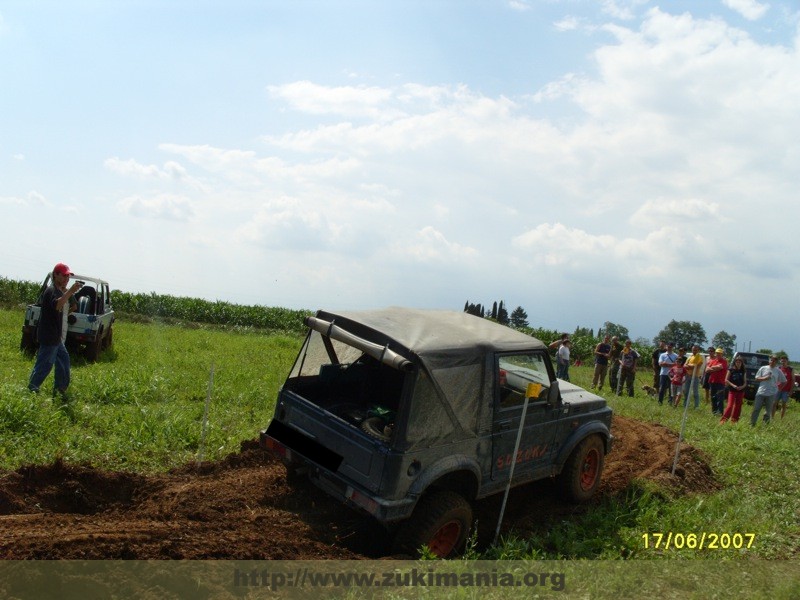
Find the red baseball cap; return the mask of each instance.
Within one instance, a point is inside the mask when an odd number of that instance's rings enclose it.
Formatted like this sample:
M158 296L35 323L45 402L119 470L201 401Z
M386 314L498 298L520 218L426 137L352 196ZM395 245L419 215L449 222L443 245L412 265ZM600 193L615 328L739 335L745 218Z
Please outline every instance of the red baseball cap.
M54 274L70 276L74 274L65 263L59 263L54 267L53 272Z

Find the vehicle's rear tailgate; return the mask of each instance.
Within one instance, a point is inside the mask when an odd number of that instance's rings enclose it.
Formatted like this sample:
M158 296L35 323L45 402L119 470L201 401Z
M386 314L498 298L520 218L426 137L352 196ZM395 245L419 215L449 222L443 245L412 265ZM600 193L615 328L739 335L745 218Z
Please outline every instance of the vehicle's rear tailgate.
M387 453L385 445L378 440L370 437L349 423L292 392L282 392L276 415L263 435L275 440L290 450L292 462L304 462L337 474L344 479L370 491L378 490Z

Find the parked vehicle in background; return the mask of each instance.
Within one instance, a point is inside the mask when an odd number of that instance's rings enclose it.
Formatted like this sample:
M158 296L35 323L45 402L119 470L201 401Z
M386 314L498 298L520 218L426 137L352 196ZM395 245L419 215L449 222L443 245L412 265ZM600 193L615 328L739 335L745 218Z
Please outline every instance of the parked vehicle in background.
M795 400L800 401L800 372L798 372L798 369L795 369L794 378L794 387L791 395Z
M764 353L742 352L736 352L732 358L731 365L736 358L742 357L746 371L747 383L745 390L745 398L750 401L754 400L759 383L755 381L755 376L759 368L769 363L769 355Z
M85 285L74 295L78 308L69 314L67 335L65 343L69 348L82 349L88 361L95 361L103 350L111 347L113 343L113 326L115 316L111 301L111 292L108 282L95 277L74 274L70 279L82 281ZM20 346L21 350L31 354L35 353L38 346L37 337L37 329L41 312L41 296L50 284L52 274L48 273L40 290L36 302L27 306L23 326Z
M557 378L546 345L531 336L467 313L392 308L383 310L335 313L320 311L305 320L310 330L278 398L273 418L259 442L286 464L288 481L305 476L328 494L368 514L387 527L395 553L413 555L426 544L436 556L448 557L462 550L471 525L473 501L534 480L554 477L563 496L570 501L587 502L599 486L605 456L612 446L611 424L612 412L603 398Z

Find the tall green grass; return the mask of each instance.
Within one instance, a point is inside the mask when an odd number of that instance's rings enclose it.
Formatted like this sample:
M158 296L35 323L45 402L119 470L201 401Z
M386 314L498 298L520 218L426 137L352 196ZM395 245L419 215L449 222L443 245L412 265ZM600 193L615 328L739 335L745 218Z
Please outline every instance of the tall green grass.
M300 336L222 331L116 321L113 349L102 353L97 363L87 363L79 354L72 357L72 380L68 404L53 399L46 391L52 383L52 374L39 395L30 394L26 387L33 361L18 350L23 315L20 311L0 310L0 359L4 366L0 389L0 467L9 469L28 462L41 463L60 458L72 461L86 461L105 468L158 471L196 459L201 453L210 460L238 450L241 440L253 439L270 418L278 389L287 374L301 342ZM200 446L205 404L214 367L204 448Z

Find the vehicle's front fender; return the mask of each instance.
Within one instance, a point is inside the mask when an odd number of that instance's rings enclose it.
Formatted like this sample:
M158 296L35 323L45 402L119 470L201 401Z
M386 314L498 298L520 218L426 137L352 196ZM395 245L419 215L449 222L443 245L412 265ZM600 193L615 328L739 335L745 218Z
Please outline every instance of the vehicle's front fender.
M575 448L585 439L591 435L600 435L603 441L606 455L611 450L613 438L608 427L603 422L597 421L593 421L584 424L576 429L572 433L561 447L553 463L553 475L560 473L567 460Z

